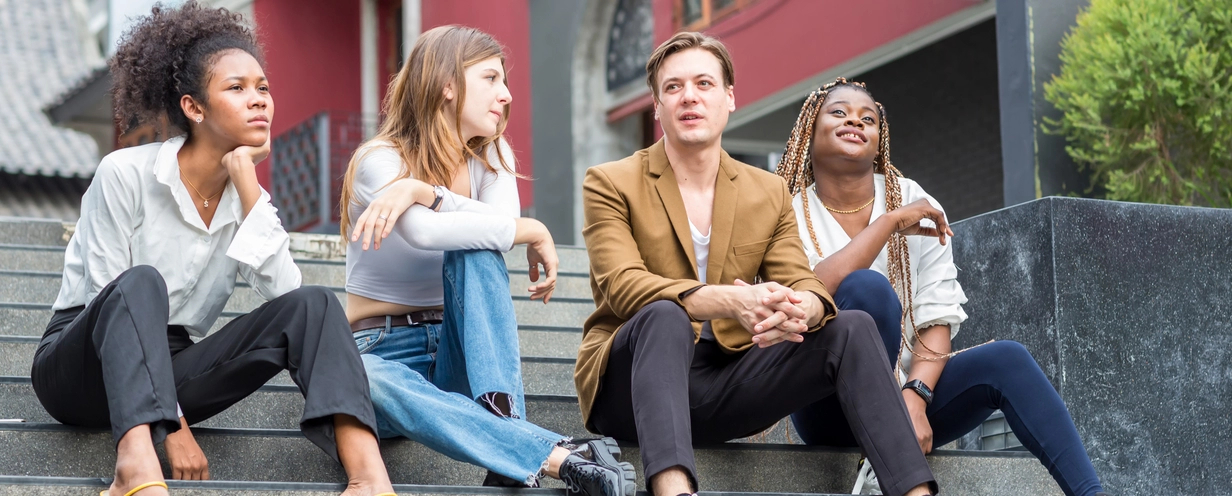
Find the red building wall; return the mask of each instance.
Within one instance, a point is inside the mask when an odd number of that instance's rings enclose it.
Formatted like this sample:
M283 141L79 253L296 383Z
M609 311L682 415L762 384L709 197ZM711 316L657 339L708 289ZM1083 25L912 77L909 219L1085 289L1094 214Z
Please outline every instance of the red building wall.
M253 13L258 29L258 37L264 48L266 61L265 68L275 103L275 117L271 125L274 137L304 120L322 111L361 112L360 23L360 0L254 0ZM267 161L258 168L258 176L264 186L269 187L269 169Z
M377 54L379 95L382 105L390 83L402 64L402 56L401 52L403 13L401 9L402 0L377 0L378 36Z
M728 48L736 70L736 107L760 100L784 88L877 48L891 41L981 2L970 0L931 0L927 1L873 0L850 2L812 0L757 0L745 8L714 23L703 31L721 39ZM656 45L675 34L674 0L654 0L655 30Z
M534 171L532 141L531 115L529 9L528 0L422 0L421 15L423 31L440 25L457 24L478 28L494 36L506 48L506 69L510 91L513 98L506 134L515 153L519 172L532 177ZM526 208L533 204L533 189L528 181L518 180L519 190L522 207Z

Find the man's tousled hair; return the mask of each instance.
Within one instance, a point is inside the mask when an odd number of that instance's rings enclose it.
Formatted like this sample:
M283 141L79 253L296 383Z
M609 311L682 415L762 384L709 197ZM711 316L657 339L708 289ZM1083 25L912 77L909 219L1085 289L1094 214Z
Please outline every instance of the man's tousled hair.
M722 69L723 86L730 88L734 85L734 67L729 52L723 43L716 38L697 32L680 32L658 46L651 55L646 65L647 83L652 90L655 101L659 99L658 73L665 60L670 56L685 50L696 48L706 50L717 58Z

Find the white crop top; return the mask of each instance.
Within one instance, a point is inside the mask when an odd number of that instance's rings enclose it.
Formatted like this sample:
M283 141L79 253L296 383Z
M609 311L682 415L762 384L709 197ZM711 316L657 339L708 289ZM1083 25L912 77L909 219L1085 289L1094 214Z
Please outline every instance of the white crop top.
M467 160L473 199L447 192L437 212L417 203L401 216L388 238L383 239L380 250L362 250L362 240L348 243L346 262L346 292L376 300L417 307L441 306L443 302L443 252L448 250L483 249L507 252L512 248L516 232L515 219L520 216L520 204L515 177L501 166L496 153L503 155L506 163L514 167L513 150L502 140L489 149L487 159L497 171L491 172L478 160ZM403 170L402 160L388 144L371 143L357 153L364 153L353 180L354 202L349 206L350 219L357 219L364 211Z

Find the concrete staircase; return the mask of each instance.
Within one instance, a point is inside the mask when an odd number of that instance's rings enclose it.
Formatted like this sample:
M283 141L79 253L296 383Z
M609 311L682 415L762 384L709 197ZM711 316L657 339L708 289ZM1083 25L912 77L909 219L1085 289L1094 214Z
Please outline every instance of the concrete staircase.
M30 385L29 368L60 283L64 247L71 228L58 222L0 219L0 419L23 419L19 422L0 422L0 494L96 494L113 472L114 454L109 432L58 425L41 407ZM284 373L231 409L195 427L194 432L209 460L213 482L171 482L175 495L301 495L337 494L345 477L340 467L301 436L296 426L304 401ZM524 254L517 249L506 256L518 320L529 419L553 431L576 437L593 437L582 426L572 381L573 363L581 337L580 325L592 308L584 248L561 247L562 269L555 298L547 306L523 296L528 282ZM703 489L718 494L771 493L842 493L851 490L859 452L794 445L781 424L766 435L698 449L697 462ZM946 494L1061 494L1046 471L1032 456L1021 452L938 451L928 459ZM400 494L561 494L560 485L549 481L550 488L518 491L477 487L485 471L438 455L415 443L402 439L382 442L383 456ZM292 246L307 284L324 285L343 296L344 268L337 237L294 234ZM257 306L261 300L243 283L232 296L218 325ZM639 487L644 488L637 446L624 446L623 458L638 467Z

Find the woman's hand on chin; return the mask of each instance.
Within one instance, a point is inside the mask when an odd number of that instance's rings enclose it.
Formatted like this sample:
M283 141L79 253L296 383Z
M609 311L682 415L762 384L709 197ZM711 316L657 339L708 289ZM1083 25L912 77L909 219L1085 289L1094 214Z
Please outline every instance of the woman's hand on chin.
M950 228L943 212L936 208L926 199L921 199L889 212L896 222L895 231L903 235L915 235L933 237L937 237L942 245L946 244L947 236L952 237L954 234ZM919 223L925 219L930 219L936 227L924 227Z
M222 164L227 167L229 172L235 172L231 167L246 165L252 167L266 159L271 152L271 139L267 136L265 143L260 146L256 146L242 145L237 147L223 156Z
M268 157L271 151L271 142L268 137L263 145L259 146L254 146L242 145L227 153L223 157L221 161L222 165L226 168L230 177L234 180L239 176L246 176L250 174L255 178L255 165Z

